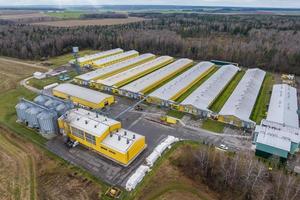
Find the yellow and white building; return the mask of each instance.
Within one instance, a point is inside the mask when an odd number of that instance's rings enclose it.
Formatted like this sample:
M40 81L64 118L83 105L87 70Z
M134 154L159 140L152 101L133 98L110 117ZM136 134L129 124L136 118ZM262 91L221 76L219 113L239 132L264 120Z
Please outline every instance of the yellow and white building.
M88 55L78 58L78 62L80 66L89 65L91 65L93 61L98 60L96 59L101 59L106 57L118 54L124 52L123 49L117 48L115 49L113 49L97 53L89 55ZM71 60L70 63L74 63L75 61L76 60Z
M119 94L133 98L137 99L143 96L148 92L154 88L158 86L165 81L171 78L185 69L189 67L193 64L192 60L186 58L182 58L170 64L151 73L126 85L119 89Z
M183 94L195 84L213 70L215 65L213 63L209 62L201 62L199 63L175 78L170 81L161 87L149 94L147 100L150 103L152 103L164 106L169 107L174 104L175 100L181 96Z
M119 88L135 80L152 72L172 62L173 62L174 58L169 56L162 56L147 62L141 65L139 65L135 67L123 72L110 77L102 80L97 80L96 83L96 88L109 91L118 92L117 88Z
M114 96L106 94L90 89L83 87L82 87L68 83L64 83L59 85L52 90L53 95L59 97L59 98L68 99L72 101L73 103L78 104L94 109L100 109L108 105L110 105L115 102L114 101Z
M136 57L139 55L139 52L138 52L134 50L131 50L129 51L115 55L107 57L102 59L94 60L91 65L95 68L100 68L108 66L125 60Z
M71 140L79 142L83 146L92 150L107 158L112 160L122 165L126 166L130 164L146 147L145 137L141 135L131 131L121 128L121 123L117 121L87 110L77 108L69 111L58 119L59 128L61 133L68 136Z
M81 85L94 87L93 86L93 84L96 80L100 79L104 79L132 68L138 65L142 64L155 58L155 54L147 53L118 63L116 63L106 67L100 68L90 72L77 76L74 78L74 82Z

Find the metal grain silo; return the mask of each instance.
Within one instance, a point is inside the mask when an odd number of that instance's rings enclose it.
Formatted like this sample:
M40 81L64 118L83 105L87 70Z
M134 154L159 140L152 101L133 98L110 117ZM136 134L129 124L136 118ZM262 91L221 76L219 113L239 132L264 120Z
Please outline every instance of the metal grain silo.
M42 133L46 134L55 133L56 128L55 127L56 120L55 115L51 112L43 111L37 115L40 131Z
M16 108L17 116L17 117L20 122L24 122L26 118L26 108L27 110L30 106L30 104L25 103L27 102L22 102L21 100L21 102L17 104L15 108Z
M48 99L48 98L42 95L37 96L34 100L34 102L40 105L44 105L44 104Z
M26 110L25 120L28 124L28 127L34 128L38 128L39 126L37 116L41 111L42 113L42 109L36 106L32 106L34 107L31 107L27 109Z

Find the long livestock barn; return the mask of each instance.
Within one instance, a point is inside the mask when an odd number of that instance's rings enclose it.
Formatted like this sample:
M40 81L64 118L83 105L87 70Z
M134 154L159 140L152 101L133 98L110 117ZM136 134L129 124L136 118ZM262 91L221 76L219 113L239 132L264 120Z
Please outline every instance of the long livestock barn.
M104 79L108 77L124 71L151 60L155 58L155 55L150 53L146 53L148 54L143 54L137 57L132 58L106 67L100 68L90 72L75 77L74 80L77 84L83 85L87 86L92 84L92 83L98 79Z
M180 75L161 87L154 91L155 92L150 93L147 99L148 102L164 106L169 106L174 103L174 101L184 93L197 82L200 80L210 72L214 69L214 64L210 62L201 62L199 63Z
M147 146L145 142L145 137L141 135L125 129L121 128L121 123L117 121L87 110L78 108L70 110L59 118L58 121L60 132L67 135L73 142L77 141L82 145L88 148L92 149L105 157L125 166L129 165Z
M111 104L114 103L114 98L112 95L108 95L94 90L67 83L63 83L65 84L61 84L53 89L52 91L53 95L64 99L70 99L73 103L82 105L91 108L95 109L99 109Z
M252 112L266 73L265 71L258 69L248 69L236 88L220 111L219 116L219 121L233 125L238 127L253 128L256 123L249 119Z
M100 59L117 54L122 53L123 51L122 49L118 48L114 49L106 51L105 51L90 55L88 55L78 58L78 62L80 66L88 65L92 64L92 62L98 59ZM76 62L74 61L76 60L73 60L69 62L73 63Z
M115 88L118 88L145 75L154 71L172 62L173 58L169 56L162 56L147 62L141 65L139 65L135 67L123 72L110 77L102 80L98 80L96 83L96 88L97 88L109 91L114 91Z
M143 95L163 82L169 79L178 73L179 73L185 69L193 64L193 61L189 59L183 58L185 59L180 59L166 66L147 75L137 80L130 83L119 89L119 93L122 95L137 99L138 98L142 97Z
M132 50L130 51L129 51L115 55L107 57L102 59L96 60L93 61L91 65L96 68L100 68L108 66L125 60L135 57L139 55L139 52L135 51L136 50Z
M233 65L224 65L199 87L182 102L180 104L183 108L184 111L192 114L204 117L206 117L212 112L208 109L214 101L228 84L239 70L239 68Z
M256 154L268 157L274 155L284 158L288 158L288 154L293 154L299 150L300 140L299 118L298 113L298 108L297 93L297 89L285 84L278 84L274 85L268 110L267 118L266 120L262 120L261 124L256 126L254 133L254 138L253 142L256 146Z
M268 111L267 120L271 121L285 125L294 127L298 128L299 126L299 119L297 111L298 111L297 90L297 89L286 84L278 84L273 86L273 88L269 107Z

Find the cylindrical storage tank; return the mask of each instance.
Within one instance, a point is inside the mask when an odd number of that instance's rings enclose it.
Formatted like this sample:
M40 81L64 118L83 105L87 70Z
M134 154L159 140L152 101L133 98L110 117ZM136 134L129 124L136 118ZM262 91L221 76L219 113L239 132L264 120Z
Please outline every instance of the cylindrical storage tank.
M54 114L50 112L44 112L46 111L39 113L38 116L37 115L40 131L40 132L46 134L55 133L55 118Z
M17 104L15 108L16 108L17 116L18 120L22 122L24 122L26 118L26 108L27 110L30 106L30 105L24 102L21 102Z
M25 121L28 123L28 127L34 128L38 128L39 126L37 116L41 111L42 113L42 109L38 107L31 107L26 110L26 117Z
M62 115L62 113L63 115L66 110L66 106L63 104L59 104L56 108L56 110L60 117Z
M44 105L44 103L49 99L44 96L40 95L38 96L34 99L34 102L40 105Z

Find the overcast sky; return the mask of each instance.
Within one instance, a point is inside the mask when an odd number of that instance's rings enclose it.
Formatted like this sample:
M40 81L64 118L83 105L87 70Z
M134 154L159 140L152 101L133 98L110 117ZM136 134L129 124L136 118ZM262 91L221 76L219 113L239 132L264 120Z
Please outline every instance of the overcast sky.
M180 0L10 0L12 1L4 0L0 0L0 6L15 5L93 5L116 4L120 4L125 5L123 4L136 5L188 5L211 6L234 6L255 7L268 7L287 8L285 7L294 8L300 8L300 0L190 0L186 1Z

